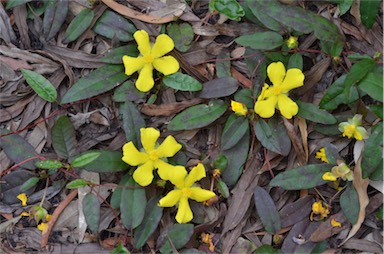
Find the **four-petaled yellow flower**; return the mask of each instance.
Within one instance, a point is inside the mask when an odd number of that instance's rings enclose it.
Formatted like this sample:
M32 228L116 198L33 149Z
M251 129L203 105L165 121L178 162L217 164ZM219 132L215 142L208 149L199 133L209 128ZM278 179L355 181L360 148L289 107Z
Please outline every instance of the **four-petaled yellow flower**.
M328 206L323 206L323 202L319 200L320 201L316 201L318 202L313 203L312 208L311 219L312 221L313 214L319 214L320 216L320 220L324 219L325 218L329 215L330 212Z
M140 54L137 58L124 55L122 59L125 67L125 75L131 75L137 71L139 71L139 75L136 84L137 89L143 92L147 92L154 86L153 71L155 69L165 75L169 75L175 73L179 70L179 63L173 56L163 56L174 49L174 42L168 35L162 34L157 37L155 43L151 45L148 33L143 30L137 30L133 36L137 43Z
M286 70L284 65L280 62L276 62L270 64L267 69L267 75L274 86L269 86L268 84L264 84L264 86L255 104L254 109L257 114L264 118L269 118L273 116L275 112L275 109L279 109L280 112L285 118L290 119L298 113L298 105L292 100L287 96L288 92L293 89L303 86L303 82L305 77L301 70L297 68L293 68Z
M324 146L323 148L320 148L319 152L316 152L316 156L315 157L328 164L329 164L329 162L326 156L325 150Z
M231 101L231 108L233 112L235 112L236 115L242 116L246 116L248 111L247 107L242 103L232 100Z
M298 37L292 36L291 36L286 40L286 44L289 49L293 49L297 48L298 44Z
M154 178L153 171L154 169L158 169L158 173L161 178L165 180L169 172L177 171L179 166L174 166L167 163L165 158L174 156L182 147L174 138L173 136L169 136L163 141L161 145L157 145L157 141L160 136L160 132L153 128L140 128L141 142L143 147L143 151L139 151L135 146L132 141L123 146L123 155L122 160L132 166L138 166L133 175L134 180L141 186L146 186L150 184Z
M189 175L184 167L177 170L178 174L169 174L168 178L175 187L174 190L170 191L166 196L159 200L159 206L164 207L170 207L174 206L178 203L178 210L176 216L176 221L179 223L187 223L192 220L193 216L192 210L190 208L188 199L194 200L198 202L203 202L215 196L215 193L211 191L203 189L200 187L194 186L194 183L205 177L206 173L203 164L199 163L196 167L192 168Z
M331 171L332 172L327 172L323 174L322 179L325 180L332 181L336 181L339 177L343 179L344 180L352 181L353 179L353 171L343 162L338 161L338 166L333 167Z
M356 114L352 119L348 119L348 121L346 122L341 122L338 127L339 131L343 132L343 137L354 138L357 140L361 140L366 139L368 138L368 134L364 127L360 126L362 125L362 115L358 114Z
M17 198L22 202L22 206L26 206L27 204L27 197L26 193L22 193L18 195L17 194Z

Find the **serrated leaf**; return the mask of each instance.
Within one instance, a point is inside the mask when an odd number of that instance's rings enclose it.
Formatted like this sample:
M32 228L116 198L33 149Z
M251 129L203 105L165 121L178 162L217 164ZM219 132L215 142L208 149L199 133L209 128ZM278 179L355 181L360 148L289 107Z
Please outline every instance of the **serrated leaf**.
M116 48L111 49L108 53L108 54L104 56L101 60L105 63L114 64L121 64L123 63L122 58L125 54L126 55L134 57L137 57L139 53L137 48L137 44L130 44Z
M126 188L123 188L121 196L120 210L121 212L121 221L125 227L129 229L133 229L140 225L143 220L145 212L145 209L147 202L145 191L145 189L143 188L134 181L132 177L130 177L126 184Z
M83 167L91 163L97 159L101 154L101 152L97 151L89 151L75 157L71 164L74 167Z
M275 152L284 156L288 155L291 149L291 141L283 124L279 123L279 119L277 117L273 117L266 122L266 121L260 118L257 122L254 123L254 127L256 136L263 146L269 150Z
M33 1L31 0L8 0L6 3L6 8L7 10L17 6L20 5Z
M51 82L44 77L40 74L33 71L22 69L21 71L23 75L27 82L34 91L43 99L49 102L54 102L57 98L57 92L55 88L51 83Z
M55 1L50 1L48 6L44 14L43 25L43 27L44 35L47 41L51 40L61 28L66 18L68 10L69 1L65 0L59 0Z
M222 135L221 144L222 150L226 150L231 148L237 144L242 138L249 129L249 126L248 119L244 117L239 117L233 121L229 126L225 126L228 127L223 131Z
M344 214L352 225L354 225L357 221L359 214L360 205L359 202L358 195L354 187L351 183L348 183L348 185L344 192L341 194L340 198L340 202L341 210L342 208Z
M75 130L72 123L67 116L61 116L55 123L51 130L52 145L55 151L60 158L68 159L75 155L77 151L76 152L77 143L75 134Z
M97 233L98 231L100 220L100 213L101 215L100 208L100 204L96 195L92 193L87 193L84 197L83 201L82 202L83 207L83 211L85 218L86 224L87 222L88 227L93 233Z
M176 90L185 91L200 91L203 87L201 83L192 77L188 75L184 74L180 72L175 73L167 76L163 78L163 83L167 86Z
M254 190L254 198L255 202L256 210L263 225L266 231L270 233L275 234L281 229L281 225L280 216L278 211L274 203L274 202L268 193L262 188L258 186L256 186Z
M76 179L72 181L67 184L66 187L68 189L74 189L84 187L88 185L88 182L82 179Z
M123 65L105 65L88 74L76 82L67 92L63 97L61 101L62 104L68 103L84 99L90 98L108 91L119 85L123 82L128 78L124 72Z
M216 120L222 115L223 115L227 108L227 105L223 101L219 100L211 100L207 105L203 104L198 105L190 107L177 115L170 121L167 128L172 131L183 130L190 130L204 127L210 124Z
M337 123L337 119L331 114L324 110L318 109L320 108L316 105L312 103L307 103L299 101L297 101L298 107L299 105L299 110L297 115L301 117L316 123L327 124L333 124Z
M161 219L163 212L163 208L158 206L158 202L160 199L160 197L154 197L148 201L147 206L146 205L143 221L134 231L134 244L136 248L136 249L140 249L146 242L152 234L156 229Z
M98 157L88 164L84 165L83 168L89 171L102 173L100 172L116 172L126 170L129 166L121 160L122 156L122 152L118 151L95 150L94 151L90 150L89 153L95 152L100 154Z
M29 179L20 186L20 190L21 192L25 192L29 189L33 187L39 182L40 178L36 177L32 177Z
M75 40L85 32L91 24L92 21L94 17L94 11L90 9L84 9L80 11L80 12L71 22L68 27L65 33L64 40L63 38L63 43L67 43L71 42Z
M253 49L262 50L270 50L274 49L283 45L284 41L283 37L279 34L275 32L270 31L268 32L258 32L253 34L240 36L236 40L235 38L235 42L243 46L249 47Z
M165 235L160 235L162 236L158 237L164 239L163 244L160 249L161 254L162 253L171 253L173 252L173 248L171 246L171 242L175 249L179 249L183 247L189 240L192 236L194 227L193 224L173 224L165 233Z
M136 30L135 26L130 22L122 16L112 11L108 10L103 13L103 14L98 20L93 29L94 32L110 39L116 37L119 41L124 42L132 41L133 37L132 35Z
M371 133L369 138L366 142L364 150L362 154L362 174L363 178L369 177L374 171L378 170L382 170L383 156L383 123L381 122L375 126L371 129Z
M383 102L383 73L381 73L369 72L358 84L358 88L362 91L368 94L369 96L378 101Z
M381 0L369 0L367 1L360 1L360 10L361 20L364 25L365 26L369 29L372 28L373 25L375 21L376 17L379 12L381 8L382 2Z
M326 183L327 181L323 180L322 176L325 172L329 172L333 166L326 164L311 164L313 165L308 165L288 170L279 174L274 178L270 181L270 186L275 187L279 186L280 187L287 190L294 190L309 189Z
M223 78L218 78L207 82L203 84L203 90L199 92L197 96L201 98L207 99L214 98L225 97L230 95L237 91L239 85L237 80L231 77L221 77Z
M135 104L129 101L124 102L126 103L121 104L120 108L120 112L122 116L123 124L123 129L125 133L126 138L128 142L131 141L137 146L140 142L140 129L145 127L145 122L142 116L138 110Z
M191 44L194 38L194 33L192 27L189 23L183 23L177 24L179 23L171 22L167 27L168 35L173 39L175 46L176 49L182 52L186 52L191 46Z
M35 163L36 167L43 169L58 169L62 167L63 167L63 163L57 160L42 160Z

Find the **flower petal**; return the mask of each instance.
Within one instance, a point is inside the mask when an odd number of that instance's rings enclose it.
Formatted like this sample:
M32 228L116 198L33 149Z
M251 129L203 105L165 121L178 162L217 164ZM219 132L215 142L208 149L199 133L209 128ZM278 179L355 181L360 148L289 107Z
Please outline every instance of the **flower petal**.
M173 183L172 184L181 189L182 188L184 187L184 181L185 177L187 174L185 167L181 166L174 166L165 162L161 160L156 160L154 166L159 169L158 170L157 172L161 179L165 180L169 180Z
M186 197L182 197L179 202L178 213L177 211L176 217L176 221L179 223L187 223L193 219L193 214L191 209L189 205L188 199Z
M20 200L22 202L22 206L26 206L27 204L27 197L26 193L21 193L15 197Z
M150 64L146 63L139 73L139 76L135 84L137 89L142 92L147 92L152 89L154 85L153 74L153 68L152 64Z
M348 119L348 121L350 124L354 124L354 125L358 126L362 124L362 116L361 114L358 114L354 115L352 119Z
M303 82L305 77L301 70L297 68L291 68L293 69L288 69L288 70L284 79L281 86L282 88L282 92L285 93L295 88L303 86L304 84Z
M206 176L206 172L203 164L201 163L200 162L197 166L193 167L189 174L188 175L185 179L185 187L191 187L193 184Z
M367 139L369 137L368 133L365 129L365 128L361 126L357 126L356 129L355 134L354 132L354 137L356 140L360 140Z
M173 41L168 35L164 34L160 34L156 39L156 40L152 48L152 49L151 53L154 58L158 58L163 56L168 53L174 49L174 43Z
M132 57L124 55L122 58L125 69L125 74L129 76L130 75L131 75L135 72L140 70L144 67L145 63L144 58L142 57Z
M277 96L270 96L270 97L264 100L260 100L258 99L255 104L254 109L257 114L264 118L269 118L273 116L275 112L275 108L277 103Z
M172 190L164 197L160 199L158 205L161 207L171 207L177 204L179 201L182 195L182 191L180 190Z
M123 151L123 155L122 160L128 164L132 166L136 166L140 164L142 164L149 160L148 155L137 150L137 149L133 143L134 142L130 142L126 144L125 144L122 149Z
M153 172L154 167L153 166L153 162L149 160L144 164L140 166L135 170L133 174L133 178L135 181L137 183L142 186L148 186L152 181L154 177Z
M346 128L350 125L348 122L341 122L338 126L338 128L340 132L344 132Z
M158 154L160 158L167 157L171 157L175 155L182 147L182 145L177 142L173 136L167 136L167 137L161 144L157 149Z
M278 108L280 111L280 112L285 118L290 119L295 115L298 113L298 105L286 95L285 94L281 94L276 98L278 98L277 101Z
M177 72L179 69L180 68L179 63L173 56L165 56L163 57L154 59L153 64L154 68L165 75L169 75Z
M267 74L270 80L274 86L280 86L282 83L286 74L286 70L284 64L281 62L273 62L275 63L271 63L267 68Z
M198 202L202 202L208 200L216 195L214 192L200 188L201 187L192 187L188 189L192 192L191 193L189 197L194 200Z
M151 46L149 37L148 33L144 30L139 30L135 32L133 36L136 41L138 45L138 49L141 54L145 56L151 53Z
M333 181L337 180L337 177L333 174L331 172L327 172L323 174L322 179L326 181Z
M159 137L160 137L160 133L157 129L150 127L148 128L142 128L140 129L141 141L143 147L146 152L149 152L155 149L156 143Z

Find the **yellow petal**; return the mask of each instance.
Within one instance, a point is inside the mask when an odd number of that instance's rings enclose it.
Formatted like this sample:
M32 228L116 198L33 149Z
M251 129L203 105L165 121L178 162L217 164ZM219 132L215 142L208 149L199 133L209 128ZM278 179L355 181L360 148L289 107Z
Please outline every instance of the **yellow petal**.
M260 100L258 99L255 104L254 109L257 114L264 118L269 118L273 116L275 112L275 108L277 103L277 96L270 96L268 99L264 100Z
M282 62L273 62L275 63L271 63L267 68L267 73L268 77L274 86L279 86L281 85L286 74L286 70L285 67Z
M28 217L31 215L27 212L23 212L19 215L23 217L26 216L24 217Z
M138 45L138 49L141 54L145 56L151 53L151 46L148 33L144 30L139 30L135 32L133 36L136 41Z
M322 179L326 181L333 181L337 180L337 177L333 174L331 172L327 172L323 174Z
M369 137L368 133L365 129L364 127L359 126L355 128L357 129L356 130L354 136L354 137L356 140L360 140L367 139Z
M185 187L191 187L193 184L206 176L206 172L203 164L201 163L200 162L197 166L193 167L189 174L188 175L185 179Z
M193 218L193 214L188 202L188 199L185 197L181 197L179 204L178 211L176 215L176 221L179 223L186 223L190 222Z
M130 143L125 144L122 149L123 151L123 155L122 160L128 164L132 166L136 166L140 164L142 164L149 160L148 155L142 152L138 151L133 142L128 142Z
M341 227L341 223L337 221L334 219L332 219L331 222L332 227Z
M187 174L185 167L179 165L175 166L169 164L161 160L157 160L156 162L155 160L155 168L159 168L157 172L160 178L164 180L169 180L173 183L172 184L179 188L183 188L184 186L184 181L185 177Z
M125 74L129 76L130 75L131 75L135 72L140 70L144 67L145 63L144 58L142 57L138 57L136 58L128 56L123 56L122 58L125 69Z
M182 147L182 145L177 142L173 136L167 136L167 137L157 149L158 154L160 158L167 157L171 157L175 155Z
M285 117L285 118L290 119L295 115L298 113L298 108L297 104L286 95L284 94L280 94L278 97L277 104L281 114Z
M26 193L19 193L21 194L17 195L17 198L22 202L22 206L26 206L27 204L27 197Z
M198 202L202 202L208 200L216 195L214 192L200 188L201 187L192 187L188 189L190 189L191 193L189 197L189 198L194 200Z
M133 176L135 182L142 186L148 186L152 181L154 177L153 174L153 168L154 170L153 162L149 160L144 164L140 166L134 171Z
M350 125L348 122L341 122L338 126L338 128L340 132L344 132L346 128Z
M165 56L163 57L154 59L153 64L154 68L165 75L169 75L175 73L179 70L180 67L178 61L172 56Z
M247 107L242 103L232 100L231 101L231 107L232 111L233 111L238 115L242 116L246 116L246 115L248 111Z
M301 70L297 68L291 68L293 69L288 69L288 70L284 79L281 86L282 88L282 92L285 93L295 88L303 86L304 84L303 82L305 77Z
M146 152L149 152L155 149L155 146L157 141L160 136L160 132L156 129L151 127L147 128L142 128L140 129L141 141L143 147Z
M171 207L177 204L179 201L182 195L182 191L180 190L172 190L164 197L159 200L159 204L157 204L161 207Z
M164 34L160 34L156 39L155 44L153 45L151 53L154 58L158 58L163 56L173 50L174 46L174 42L173 41L168 35Z
M152 89L154 85L153 74L153 69L152 64L147 63L144 66L141 70L139 74L139 76L135 84L137 89L142 92L147 92Z
M43 222L41 223L37 226L38 230L39 230L43 232L44 232L45 229L46 231L47 225L48 224Z

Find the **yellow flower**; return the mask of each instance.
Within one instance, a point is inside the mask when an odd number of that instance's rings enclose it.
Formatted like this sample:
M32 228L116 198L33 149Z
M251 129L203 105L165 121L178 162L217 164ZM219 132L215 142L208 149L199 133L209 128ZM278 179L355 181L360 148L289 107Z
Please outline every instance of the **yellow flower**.
M286 118L290 119L298 113L298 107L296 103L287 96L288 92L293 89L299 87L303 86L304 75L300 69L294 68L289 69L287 72L282 62L276 62L270 64L267 69L267 74L273 86L265 84L255 104L254 109L257 114L264 118L269 118L273 116L275 112L275 109L279 109L281 114Z
M236 115L242 116L246 116L246 115L248 111L247 107L242 103L232 100L231 101L231 107L232 111L234 111Z
M312 208L311 221L312 219L313 214L319 214L321 220L325 218L329 215L330 212L327 206L324 207L322 201L318 201L314 203L313 202Z
M326 148L320 148L319 152L316 152L316 156L314 156L318 159L319 159L324 162L329 164L329 162L326 156L325 149Z
M298 44L298 37L292 36L290 36L286 41L286 45L287 45L289 49L293 49L297 48Z
M339 177L343 179L344 180L352 181L353 179L353 171L343 162L338 162L338 166L334 166L331 171L332 172L327 172L323 174L322 179L325 180L332 181L336 181Z
M52 216L53 215L47 214L45 220L46 218L47 223L48 222L51 220Z
M27 212L23 212L19 215L21 216L24 217L28 217L31 215Z
M173 56L163 56L173 50L174 46L173 40L167 34L162 34L157 37L155 43L151 45L148 33L143 30L137 30L133 36L137 43L140 54L137 58L124 55L122 59L125 67L125 75L131 75L138 70L139 74L136 84L137 89L143 92L147 92L154 86L153 69L155 69L165 75L173 74L179 70L179 63Z
M27 206L27 197L26 193L22 193L18 195L17 194L17 198L22 202L22 206Z
M43 223L38 224L37 228L39 228L37 229L43 232L47 229L47 223L41 222Z
M208 249L209 247L210 252L214 252L215 248L214 244L213 243L213 236L215 235L207 233L206 235L206 233L202 233L201 236L201 241L209 246Z
M362 115L358 114L356 114L352 119L348 119L348 120L349 121L340 123L338 127L339 131L343 132L343 137L354 138L357 140L361 140L366 139L368 138L368 134L366 130L361 126L362 124Z
M331 222L332 227L341 227L341 223L337 221L334 219L332 219Z
M174 156L182 147L174 138L173 136L168 136L161 145L157 145L157 141L160 136L160 132L153 128L140 128L141 138L141 142L143 147L142 151L138 151L132 141L123 146L123 155L122 160L132 166L138 166L133 175L134 180L141 186L146 186L150 184L154 178L153 171L154 169L158 169L159 176L164 180L168 173L167 171L174 172L172 171L177 171L180 166L172 166L166 162L166 158Z
M177 174L169 174L168 178L175 187L174 190L170 191L166 196L159 200L159 206L164 207L170 207L174 206L178 203L178 210L176 216L176 221L179 223L187 223L192 220L193 216L192 210L190 208L188 199L192 199L198 202L203 202L215 196L215 193L211 191L203 189L194 185L195 182L198 181L206 176L204 165L200 163L192 169L188 175L185 168L183 167L179 170L177 170Z

